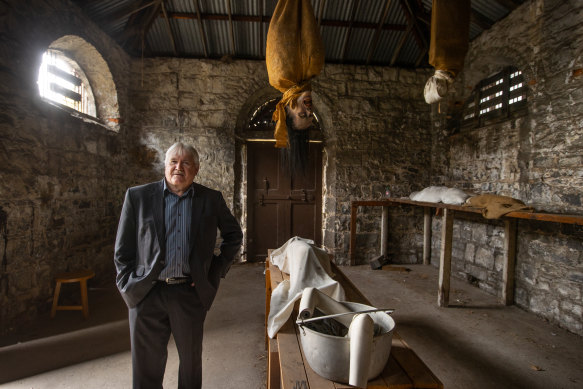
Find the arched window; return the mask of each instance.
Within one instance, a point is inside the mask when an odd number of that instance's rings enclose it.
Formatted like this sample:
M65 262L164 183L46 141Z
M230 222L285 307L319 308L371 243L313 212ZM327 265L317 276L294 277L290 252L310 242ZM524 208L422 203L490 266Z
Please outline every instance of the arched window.
M39 70L38 83L40 96L56 104L73 109L89 116L96 117L96 110L94 97L88 80L84 72L76 61L66 56L62 51L50 49L43 54L43 58L41 66Z
M44 54L39 69L37 82L40 96L42 100L67 111L72 115L80 118L85 121L94 123L105 127L110 130L119 131L122 121L120 117L117 90L112 74L107 63L96 48L79 36L71 35L65 35L51 43Z
M474 89L471 96L465 101L461 119L461 127L478 127L489 123L496 120L504 120L524 113L527 106L527 87L522 72L514 67L507 67L502 71L481 81Z

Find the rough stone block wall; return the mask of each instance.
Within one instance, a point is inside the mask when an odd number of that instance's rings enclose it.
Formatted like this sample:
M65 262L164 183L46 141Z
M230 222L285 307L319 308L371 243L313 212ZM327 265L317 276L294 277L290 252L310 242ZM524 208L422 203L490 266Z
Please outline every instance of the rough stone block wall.
M326 65L324 71L314 82L314 99L324 133L325 151L325 171L323 216L324 246L335 255L337 263L348 263L350 216L350 200L382 197L387 184L396 195L420 188L420 182L429 178L429 118L424 119L420 112L429 113L429 107L422 102L422 89L428 74L424 71L352 66ZM240 116L257 107L267 95L273 96L263 61L236 61L232 63L190 59L148 59L134 61L131 88L134 120L129 125L132 131L141 134L140 147L145 148L162 175L163 167L161 163L164 150L176 140L194 143L201 155L201 169L196 181L222 191L232 209L244 209L244 197L234 191L238 188L244 189L244 149L237 150L235 135L245 123ZM361 261L374 255L380 248L379 210L365 210L367 222L358 226L359 257ZM408 250L408 229L402 229L402 233L396 238L401 250ZM243 212L237 215L245 226L245 216ZM248 101L257 101L256 107ZM402 223L411 223L405 217Z
M444 136L445 115L433 111L434 149L444 151L434 154L432 183L461 188L477 193L491 193L515 197L543 212L583 214L583 157L581 153L583 147L583 76L583 3L552 0L534 0L527 2L472 42L466 60L465 68L456 82L452 101L462 102L480 80L500 71L506 66L514 66L523 72L527 87L528 108L523 116L474 129L462 129L456 135ZM521 220L518 224L518 238L515 297L516 304L576 333L583 334L583 291L581 246L582 227L555 223L538 223ZM502 286L502 248L503 227L484 220L456 220L454 227L454 245L452 273L500 296ZM433 262L438 264L439 232L440 220L435 220L433 228Z
M95 270L97 277L89 282L94 285L114 282L112 254L116 228L129 170L139 176L139 169L133 169L127 157L125 144L132 143L122 124L117 132L104 125L85 121L41 100L36 83L42 54L52 42L64 36L76 35L98 52L107 64L115 83L120 121L127 119L127 82L129 71L129 58L109 37L84 17L80 10L65 1L51 0L40 2L12 2L0 17L0 117L0 175L0 330L3 334L23 322L49 313L54 285L53 277L56 273L87 268Z
M133 120L129 123L130 131L141 134L140 147L146 149L157 172L153 179L162 179L164 172L163 162L165 150L177 140L193 144L199 153L201 166L195 181L221 191L230 207L234 206L236 181L242 178L235 175L236 152L235 141L235 132L238 116L247 99L256 91L269 85L264 62L258 61L237 61L229 63L213 60L179 59L158 59L133 60L131 83L132 114Z
M326 137L326 156L325 191L323 204L324 236L324 245L334 253L336 262L342 264L349 264L350 201L384 198L385 188L389 186L392 196L404 196L428 183L430 175L430 108L424 101L422 95L424 84L430 73L424 70L411 70L357 66L326 65L322 75L314 81L314 90ZM362 208L358 215L357 226L356 263L364 263L380 254L380 208ZM404 210L395 212L392 216L396 229L392 230L391 252L409 262L417 261L412 241L418 238L410 233L416 222L402 214Z

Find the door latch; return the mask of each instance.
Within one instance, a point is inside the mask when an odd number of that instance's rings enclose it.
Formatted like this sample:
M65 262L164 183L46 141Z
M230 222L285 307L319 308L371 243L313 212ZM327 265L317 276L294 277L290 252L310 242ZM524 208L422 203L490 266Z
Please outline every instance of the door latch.
M264 182L264 189L265 195L268 195L269 187L269 182L267 177L265 177Z

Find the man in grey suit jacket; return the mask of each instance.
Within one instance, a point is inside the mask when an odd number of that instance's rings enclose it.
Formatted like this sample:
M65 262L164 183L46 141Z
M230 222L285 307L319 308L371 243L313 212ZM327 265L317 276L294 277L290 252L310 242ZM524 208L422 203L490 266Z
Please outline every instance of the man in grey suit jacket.
M133 388L162 388L170 333L174 336L180 360L179 373L179 388L200 388L202 380L202 340L204 320L218 289L220 278L225 276L241 245L242 235L240 226L229 210L221 193L193 182L199 168L198 154L192 146L176 143L167 150L165 160L165 177L161 181L131 188L127 190L121 214L116 238L114 260L117 271L116 284L129 309L129 317L132 352ZM218 228L221 236L220 254L214 254Z

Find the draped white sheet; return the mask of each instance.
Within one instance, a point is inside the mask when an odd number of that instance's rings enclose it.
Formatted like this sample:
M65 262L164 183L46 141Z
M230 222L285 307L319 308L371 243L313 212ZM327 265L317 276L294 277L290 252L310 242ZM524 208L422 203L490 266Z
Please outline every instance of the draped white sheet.
M313 241L298 237L293 237L282 246L271 253L270 261L282 271L289 274L290 278L280 283L272 292L267 326L268 336L272 339L288 319L293 310L294 304L301 296L304 288L309 287L315 288L338 301L345 301L345 292L341 285L333 279L328 253L324 250L315 246Z

